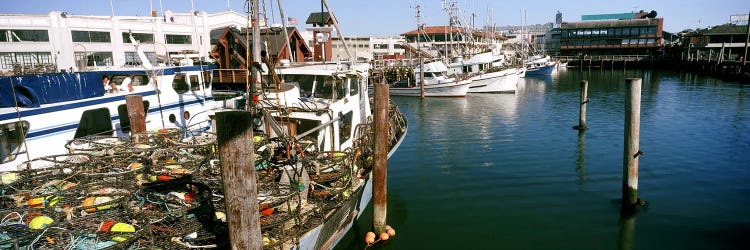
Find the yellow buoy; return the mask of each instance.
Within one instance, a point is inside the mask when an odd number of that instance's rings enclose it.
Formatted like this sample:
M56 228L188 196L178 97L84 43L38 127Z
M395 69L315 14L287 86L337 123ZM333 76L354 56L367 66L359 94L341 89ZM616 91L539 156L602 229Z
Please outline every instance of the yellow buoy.
M3 173L0 177L0 184L6 185L14 182L17 181L18 177L16 173L10 172L5 172L7 173Z
M110 232L127 233L131 233L135 232L135 230L134 226L131 225L126 223L119 222L117 223L116 223L110 228Z
M37 230L38 229L43 229L54 222L55 221L51 218L47 216L37 216L32 219L29 223L29 228Z

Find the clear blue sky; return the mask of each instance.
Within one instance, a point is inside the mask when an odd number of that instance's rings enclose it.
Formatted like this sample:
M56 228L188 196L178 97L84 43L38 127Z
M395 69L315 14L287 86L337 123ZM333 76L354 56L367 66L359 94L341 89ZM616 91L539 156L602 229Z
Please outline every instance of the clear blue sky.
M750 10L750 0L564 0L526 0L522 1L490 0L456 0L466 14L476 13L475 23L477 27L487 23L486 19L488 6L493 9L495 23L501 26L521 24L521 10L525 8L527 24L553 22L555 14L558 10L563 13L563 21L580 21L582 14L622 13L643 10L647 11L656 10L659 17L665 18L665 31L677 32L689 28L704 27L727 23L731 14L747 14ZM378 36L395 35L409 31L416 27L414 8L416 0L328 0L335 15L339 18L344 35L374 35ZM111 15L110 0L0 0L2 7L0 13L31 14L45 14L51 11L66 11L73 14L88 15ZM115 15L148 15L150 3L153 3L153 9L160 10L159 0L112 0ZM310 12L320 12L320 0L282 0L284 11L287 16L297 18L302 26ZM447 14L441 10L441 0L423 0L419 2L423 7L423 21L428 25L447 25ZM193 0L197 9L211 13L225 11L228 7L242 13L245 0ZM161 0L164 11L169 9L175 12L188 12L191 8L191 0ZM266 0L266 8L270 20L272 8L276 19L279 23L277 0Z

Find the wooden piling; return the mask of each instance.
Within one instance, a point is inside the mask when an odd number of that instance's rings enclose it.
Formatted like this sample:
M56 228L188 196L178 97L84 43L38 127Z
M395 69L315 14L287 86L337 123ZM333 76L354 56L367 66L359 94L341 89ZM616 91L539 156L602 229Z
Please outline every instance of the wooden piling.
M641 86L643 80L639 78L629 78L625 80L628 87L625 103L625 118L624 141L623 166L622 204L624 209L630 210L635 208L638 203L637 189L638 185L638 158L642 153L639 149L640 125Z
M580 97L580 103L579 122L578 126L574 127L576 129L581 130L585 130L587 129L586 122L586 105L588 101L587 92L588 85L588 81L586 80L581 80L580 83L581 92Z
M223 179L223 183L229 228L229 237L231 249L262 249L263 243L260 227L257 196L256 178L253 151L253 138L251 113L247 111L228 111L216 113L217 139L221 164L221 175Z
M374 115L375 127L374 131L375 135L373 181L373 194L374 198L373 211L373 223L375 232L380 233L385 232L387 207L387 165L388 143L388 134L389 130L388 125L389 86L386 84L375 84L375 111Z
M135 136L145 131L146 131L145 116L145 112L141 95L128 95L125 97L126 105L129 121L131 139L136 143L140 143L142 139Z

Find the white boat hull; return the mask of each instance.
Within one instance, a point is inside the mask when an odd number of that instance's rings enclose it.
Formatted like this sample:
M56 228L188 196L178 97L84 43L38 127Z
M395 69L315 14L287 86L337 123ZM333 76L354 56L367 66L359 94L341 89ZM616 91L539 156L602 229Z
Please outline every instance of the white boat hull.
M472 77L473 82L469 89L468 93L490 93L515 92L516 88L516 83L519 78L515 77L517 73L516 69L506 69L501 71L490 73L483 74Z
M424 97L462 97L466 96L472 81L470 80L463 80L465 81L454 82L435 84L429 84L424 86ZM421 91L419 86L408 88L390 88L390 95L397 96L420 96Z

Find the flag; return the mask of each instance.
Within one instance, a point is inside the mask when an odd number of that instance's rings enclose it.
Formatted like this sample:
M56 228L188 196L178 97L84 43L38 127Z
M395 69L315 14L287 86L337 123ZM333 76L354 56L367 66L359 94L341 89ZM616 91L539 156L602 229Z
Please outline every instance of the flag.
M286 18L288 19L288 25L298 25L297 19L295 18L290 17Z

